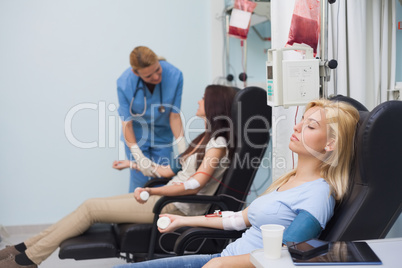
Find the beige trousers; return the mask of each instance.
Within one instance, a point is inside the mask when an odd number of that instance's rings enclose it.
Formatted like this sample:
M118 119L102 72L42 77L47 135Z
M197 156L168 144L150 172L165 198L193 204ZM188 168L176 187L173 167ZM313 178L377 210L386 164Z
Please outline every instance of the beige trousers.
M105 198L94 198L86 201L73 212L37 235L28 239L24 242L27 247L26 254L34 263L38 265L54 252L64 240L80 235L88 229L92 224L100 222L107 223L153 223L154 214L152 211L155 203L159 200L160 196L151 196L145 204L141 204L136 201L132 193L123 195ZM184 214L171 203L162 210L161 212L182 215Z

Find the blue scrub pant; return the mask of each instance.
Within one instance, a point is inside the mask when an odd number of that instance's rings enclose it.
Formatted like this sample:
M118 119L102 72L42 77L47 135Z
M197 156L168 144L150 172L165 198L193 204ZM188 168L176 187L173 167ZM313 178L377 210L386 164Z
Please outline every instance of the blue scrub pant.
M191 268L199 268L205 265L209 261L214 258L220 257L220 254L216 254L212 255L194 255L180 256L167 258L163 258L142 262L125 264L123 265L114 266L114 268L158 268L162 267L167 268L176 268L180 267Z
M144 155L150 159L157 164L168 165L173 157L173 149L171 146L167 147L163 146L157 147L150 147L146 145L140 147ZM130 169L130 176L129 193L133 192L138 187L143 187L146 182L153 178L152 177L148 177L142 174L142 172L132 169ZM125 150L127 159L132 161L134 160L131 154L129 147L125 144Z

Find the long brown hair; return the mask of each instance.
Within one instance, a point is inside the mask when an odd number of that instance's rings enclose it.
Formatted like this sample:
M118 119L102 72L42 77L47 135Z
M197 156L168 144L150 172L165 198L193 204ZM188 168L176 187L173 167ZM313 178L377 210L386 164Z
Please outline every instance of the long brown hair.
M205 90L204 99L206 122L206 130L195 138L189 145L186 151L180 156L185 158L185 157L191 154L197 153L197 169L204 158L206 145L207 145L211 138L224 137L228 143L229 159L233 156L235 141L233 130L233 123L231 115L232 104L237 91L234 88L220 85L208 85Z

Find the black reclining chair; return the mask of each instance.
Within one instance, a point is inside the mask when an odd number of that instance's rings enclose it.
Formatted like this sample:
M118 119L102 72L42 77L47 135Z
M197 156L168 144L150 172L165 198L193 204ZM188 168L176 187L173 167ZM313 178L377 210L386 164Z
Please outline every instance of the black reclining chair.
M337 96L331 100L348 102L356 107L360 112L361 117L357 129L355 143L355 157L350 177L350 190L342 202L335 209L334 215L319 238L327 241L346 241L384 238L401 213L402 207L402 178L400 164L402 149L402 101L391 101L380 104L370 112L360 103L355 100L342 96ZM206 228L192 228L185 231L177 240L175 246L175 253L182 256L191 241L205 237L236 237L233 231L228 231Z
M360 112L361 117L356 135L355 145L356 155L351 173L351 179L350 192L336 208L334 215L321 235L321 239L329 241L346 241L384 238L398 218L402 210L402 178L400 166L402 147L402 101L388 101L377 106L370 112Z
M170 256L178 235L172 234L161 236L155 224L164 205L173 202L181 202L208 203L211 207L208 213L213 213L215 209L239 211L242 207L249 191L258 168L255 163L261 160L268 145L270 135L269 131L271 124L272 112L271 107L267 106L266 90L255 87L250 87L240 91L236 94L232 110L233 127L237 142L233 159L215 195L211 196L194 196L166 197L161 198L154 207L154 224L95 224L83 235L66 240L60 245L59 258L64 259L71 258L79 260L114 257L122 257L130 261ZM220 252L229 241L227 237L218 237L207 241L197 241L191 244L188 249L193 253L211 253ZM162 249L159 245L164 244Z
M346 102L350 104L356 108L357 110L361 112L368 111L368 109L362 104L358 101L349 97L339 94L331 97L329 99L333 101L339 101Z

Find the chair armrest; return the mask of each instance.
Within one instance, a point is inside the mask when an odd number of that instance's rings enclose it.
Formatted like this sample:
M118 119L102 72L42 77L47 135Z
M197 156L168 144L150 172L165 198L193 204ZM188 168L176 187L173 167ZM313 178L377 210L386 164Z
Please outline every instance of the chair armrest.
M155 204L153 210L153 211L156 215L160 213L163 207L170 203L174 202L189 203L196 203L207 204L216 205L223 210L227 210L227 206L223 199L222 198L218 196L196 195L188 195L184 196L164 196L159 199Z
M153 259L154 255L155 247L157 232L158 232L157 225L157 221L159 218L160 213L164 206L168 204L173 202L192 203L203 203L207 204L216 205L223 210L228 210L227 206L223 199L219 196L194 195L189 195L185 196L164 196L159 199L155 204L153 210L154 214L154 219L151 232L150 242L147 259Z
M244 231L237 231L233 230L233 231L217 229L209 228L203 228L191 228L185 231L180 235L176 241L174 248L174 252L179 256L183 255L185 250L189 244L195 240L200 239L236 239L242 236Z
M172 178L156 178L152 179L148 181L144 184L143 188L148 187L154 187L160 185L164 185L168 183L171 179Z

